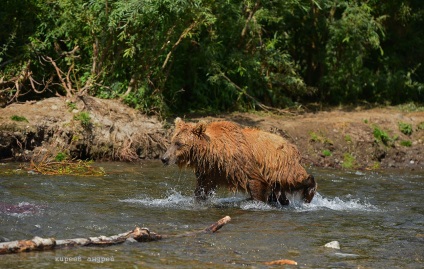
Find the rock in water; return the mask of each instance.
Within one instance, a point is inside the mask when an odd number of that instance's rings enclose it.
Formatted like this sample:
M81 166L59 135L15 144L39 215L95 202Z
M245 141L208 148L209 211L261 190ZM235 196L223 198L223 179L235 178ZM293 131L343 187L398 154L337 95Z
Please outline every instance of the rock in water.
M325 243L325 247L329 248L340 249L340 245L338 241L332 241L330 242L326 244Z

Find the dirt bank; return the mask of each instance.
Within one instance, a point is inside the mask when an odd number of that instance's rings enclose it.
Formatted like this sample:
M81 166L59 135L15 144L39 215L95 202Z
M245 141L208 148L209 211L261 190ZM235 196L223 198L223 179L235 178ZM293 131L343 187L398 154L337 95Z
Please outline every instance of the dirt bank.
M23 104L14 104L0 110L0 161L10 160L25 161L64 153L73 158L109 160L135 161L139 159L156 159L165 151L171 131L163 126L172 126L172 119L166 124L153 117L148 117L122 104L116 100L103 100L91 97L78 98L72 102L56 97L37 102L30 102ZM293 115L276 115L261 113L239 113L227 114L211 117L187 117L186 120L231 120L241 124L251 126L282 135L297 145L302 154L306 165L326 167L361 169L401 168L410 169L424 169L424 112L404 112L395 108L357 110L348 112L336 110L330 112L308 113ZM399 129L399 123L404 123L403 127Z
M90 97L78 98L72 101L63 98L55 97L36 102L29 102L22 104L13 104L0 110L0 159L20 161L27 161L33 158L41 159L47 156L56 156L60 153L72 158L103 160L134 161L141 159L149 159L158 158L166 147L166 131L156 118L144 115L133 109L127 107L115 100L106 100Z
M286 138L297 146L303 156L305 164L312 166L357 169L378 169L391 168L424 169L424 112L407 113L395 108L360 110L348 111L334 110L329 112L307 113L299 115L282 116L257 113L251 114L238 113L219 117L234 121L244 125L254 126L258 128L278 134ZM404 134L399 127L399 123L404 123L403 131L410 125L412 133Z

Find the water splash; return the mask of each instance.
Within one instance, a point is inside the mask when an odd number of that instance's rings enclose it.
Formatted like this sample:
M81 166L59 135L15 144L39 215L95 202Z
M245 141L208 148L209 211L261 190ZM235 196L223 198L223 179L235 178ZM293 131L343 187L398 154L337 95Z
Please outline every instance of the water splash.
M240 208L244 210L257 211L269 211L274 210L277 208L263 202L255 201L245 201L240 204Z
M318 192L310 204L303 203L298 195L289 195L287 196L290 202L290 206L273 206L259 201L247 200L245 196L234 196L222 198L214 196L204 202L198 202L191 196L186 196L174 190L169 192L165 198L152 198L148 197L119 200L123 202L136 204L148 207L167 208L171 208L187 210L205 210L211 207L226 208L239 208L243 210L252 211L292 210L300 212L307 211L325 210L346 211L380 211L377 207L367 202L352 198L342 199L338 197L332 198L324 198Z
M305 211L324 210L329 209L337 211L381 211L377 207L365 201L361 201L360 199L350 198L344 200L338 197L333 198L331 199L322 197L318 192L310 204L303 203L294 205L295 210L300 211Z
M132 203L141 205L149 207L168 208L174 208L185 209L189 210L194 208L196 204L193 197L184 196L180 193L176 191L171 191L167 197L163 198L153 198L145 197L147 198L128 199L120 200L121 202Z
M186 196L177 191L173 190L167 194L166 198L152 198L148 197L125 199L119 201L123 202L136 204L148 207L167 208L171 208L187 210L205 210L211 207L220 208L238 208L255 209L260 210L262 206L273 208L263 203L257 202L245 202L247 197L243 196L234 196L222 198L216 196L215 194L205 201L198 201L192 196Z

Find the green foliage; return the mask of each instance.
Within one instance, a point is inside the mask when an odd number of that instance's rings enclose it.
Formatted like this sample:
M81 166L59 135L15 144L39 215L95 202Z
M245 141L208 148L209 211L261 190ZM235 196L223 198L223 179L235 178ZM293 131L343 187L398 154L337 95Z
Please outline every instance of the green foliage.
M401 141L400 144L401 145L407 147L411 147L412 146L412 142L408 140L403 140L405 141Z
M392 144L393 140L388 134L387 132L381 129L377 126L375 126L373 132L374 138L375 136L376 141L381 142L385 145L388 146L389 146Z
M310 141L315 142L316 142L320 141L320 137L314 132L310 132Z
M407 135L411 135L413 130L412 125L412 124L405 123L403 122L399 122L398 125L399 129L403 134Z
M21 122L28 122L28 121L25 117L16 115L12 115L11 118L11 120Z
M354 156L353 155L349 153L346 153L342 156L344 157L342 165L342 167L347 169L351 169L355 168L356 164L356 160Z
M381 166L380 163L376 161L377 162L374 162L372 166L371 165L370 169L375 170L380 169Z
M128 104L148 113L161 114L197 111L220 111L258 109L264 105L282 108L317 100L328 104L351 103L363 101L394 104L413 101L421 105L424 101L424 67L421 62L424 57L424 37L423 33L424 9L420 1L349 1L315 0L262 1L242 0L231 1L183 0L174 1L166 0L151 1L143 0L61 0L55 1L24 0L3 2L0 15L0 76L3 80L0 90L9 97L19 96L15 99L35 98L36 92L42 92L43 97L55 94L68 94L58 74L66 78L67 88L104 98L121 98ZM48 57L54 60L61 73L53 66ZM22 79L17 79L22 74L31 74ZM23 96L22 89L32 92Z
M424 112L424 106L418 104L414 102L409 102L397 106L401 111L410 112Z
M85 127L86 127L90 126L91 122L91 118L88 112L80 112L75 115L74 116L74 120L76 120L80 121L82 126Z
M345 135L344 140L348 143L352 143L352 139L350 135L346 134L348 135Z
M324 135L320 133L317 133L313 131L311 132L310 133L310 141L313 142L319 142L323 144L331 145L334 143Z
M322 155L326 157L332 156L332 154L330 150L325 149L325 150L322 151Z
M67 157L65 153L61 152L59 152L55 157L55 161L56 161L60 162L65 160Z
M424 130L424 122L420 122L417 127L418 132L420 130Z
M76 104L73 102L67 102L67 107L68 107L70 111L76 110L77 108Z
M323 86L329 89L326 94L331 101L336 103L340 102L347 103L357 100L361 96L365 85L369 82L371 74L370 70L364 66L364 62L372 50L380 50L381 55L383 52L380 43L383 32L382 22L383 18L373 18L371 7L366 3L358 4L350 1L339 4L338 8L343 10L340 19L331 18L328 25L329 33L329 39L326 45L326 57L325 61L328 72L323 78Z

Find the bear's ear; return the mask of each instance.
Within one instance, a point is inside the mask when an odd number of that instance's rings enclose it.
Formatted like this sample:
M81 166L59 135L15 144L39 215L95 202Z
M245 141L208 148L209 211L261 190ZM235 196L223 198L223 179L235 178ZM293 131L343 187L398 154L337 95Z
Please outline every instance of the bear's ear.
M179 117L177 117L174 122L175 126L178 127L183 124L184 124L184 121Z
M207 123L204 121L200 121L193 127L192 132L194 134L200 138L203 138L208 139L208 137L205 132L206 131L206 127Z

